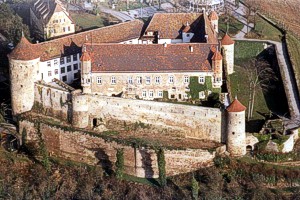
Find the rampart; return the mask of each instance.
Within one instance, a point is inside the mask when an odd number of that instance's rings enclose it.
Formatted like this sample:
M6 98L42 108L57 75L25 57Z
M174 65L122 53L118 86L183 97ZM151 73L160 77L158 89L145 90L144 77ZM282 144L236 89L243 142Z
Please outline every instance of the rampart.
M225 134L225 118L221 116L224 114L219 108L211 108L196 106L178 104L138 100L118 98L114 97L107 97L95 95L85 95L73 93L73 125L77 127L84 128L87 126L91 128L96 127L99 123L104 124L105 128L116 130L125 129L124 124L128 125L139 122L144 124L151 125L153 129L161 130L162 134L165 133L175 134L184 137L208 140L218 142L220 142Z
M119 140L116 138L111 138L106 135L100 133L90 132L74 128L70 126L65 126L38 121L31 120L27 117L26 119L20 119L19 124L20 134L25 130L27 137L27 141L32 141L36 144L38 144L39 137L43 139L49 152L51 155L86 163L94 165L100 165L106 170L114 170L115 166L117 149L123 149L125 161L124 162L125 173L139 177L154 178L158 177L157 155L155 150L148 147L144 147L127 143L123 140ZM165 149L166 172L167 176L170 176L195 170L201 167L212 166L216 152L225 152L225 146L223 146L208 150L198 149Z

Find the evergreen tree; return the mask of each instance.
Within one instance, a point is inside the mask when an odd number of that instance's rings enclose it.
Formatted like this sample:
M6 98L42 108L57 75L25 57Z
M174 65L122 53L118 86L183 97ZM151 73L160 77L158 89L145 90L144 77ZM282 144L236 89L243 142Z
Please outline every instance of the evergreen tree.
M116 175L118 179L119 177L119 179L123 177L124 171L124 153L123 149L118 149L116 155L117 160L116 161Z
M192 198L193 200L197 200L198 199L199 191L199 185L197 181L194 176L195 175L193 175L191 183L192 194Z
M164 151L165 150L161 149L157 152L158 167L159 173L159 178L160 184L163 188L165 186L167 182L166 179L166 173L165 164L166 166Z

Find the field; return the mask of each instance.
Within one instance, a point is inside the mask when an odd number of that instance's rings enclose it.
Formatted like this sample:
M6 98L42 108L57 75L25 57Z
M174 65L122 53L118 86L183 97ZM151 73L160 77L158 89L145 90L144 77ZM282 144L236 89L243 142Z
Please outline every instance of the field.
M115 22L120 22L115 18L107 14L102 13L98 15L99 16L93 14L82 12L70 12L70 14L72 18L75 22L76 26L76 31L80 31L92 29L97 28L99 28L110 25Z

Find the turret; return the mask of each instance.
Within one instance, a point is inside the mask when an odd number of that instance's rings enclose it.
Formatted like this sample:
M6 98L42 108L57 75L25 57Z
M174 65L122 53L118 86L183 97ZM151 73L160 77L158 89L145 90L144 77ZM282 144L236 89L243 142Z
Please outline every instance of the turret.
M91 73L91 62L92 60L90 55L87 51L86 53L85 46L83 52L83 53L80 60L81 60L81 85L83 88L83 93L91 93L91 84L92 80Z
M88 99L86 95L82 95L80 92L76 91L75 91L73 92L72 93L73 110L72 119L72 124L74 127L81 128L85 128L89 126L89 114L88 116L89 104Z
M37 79L38 69L39 69L40 55L38 54L39 50L38 49L38 45L32 44L25 38L22 33L22 37L19 43L9 55L8 54L10 68L9 66L11 85L11 100L13 115L15 116L24 112L31 110L34 103L34 84Z
M246 142L245 121L245 113L246 107L240 103L236 98L228 107L227 110L228 121L227 122L227 151L233 156L242 156L246 154Z
M229 75L233 73L234 71L234 42L227 33L226 33L224 37L223 37L221 41L223 57L224 57L224 65Z
M194 35L195 34L191 32L191 28L189 24L189 23L188 21L182 30L182 35L183 43L190 43L190 41Z
M217 13L214 11L212 11L209 16L209 19L214 30L218 33L218 22L219 18Z
M220 50L216 50L212 58L212 66L214 73L214 77L213 86L216 87L221 87L222 83L222 77L223 73L222 66L222 62L223 58L220 52L218 51Z

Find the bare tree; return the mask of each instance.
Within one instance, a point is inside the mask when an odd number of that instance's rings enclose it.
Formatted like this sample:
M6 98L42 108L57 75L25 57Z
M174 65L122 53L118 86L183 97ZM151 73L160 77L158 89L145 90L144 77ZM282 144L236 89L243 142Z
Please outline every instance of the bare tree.
M249 85L249 94L248 111L247 120L249 120L253 117L253 113L256 95L258 88L260 88L264 91L266 91L272 87L272 86L271 82L276 80L277 79L275 74L270 65L268 62L262 59L255 59L250 61L248 65L246 67L248 77Z

